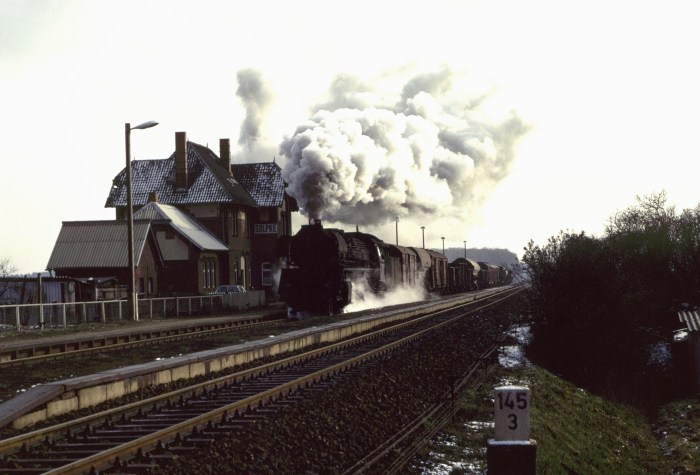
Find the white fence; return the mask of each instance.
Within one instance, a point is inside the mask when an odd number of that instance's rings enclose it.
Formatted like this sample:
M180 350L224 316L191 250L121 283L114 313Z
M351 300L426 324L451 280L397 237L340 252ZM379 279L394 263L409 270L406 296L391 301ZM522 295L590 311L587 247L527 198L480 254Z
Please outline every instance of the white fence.
M131 310L126 300L102 300L86 302L4 305L0 305L0 331L30 329L57 328L90 323L102 323L132 319ZM221 314L228 311L238 311L265 305L265 291L253 291L238 294L138 299L139 320L159 318L174 318L186 316L201 316Z

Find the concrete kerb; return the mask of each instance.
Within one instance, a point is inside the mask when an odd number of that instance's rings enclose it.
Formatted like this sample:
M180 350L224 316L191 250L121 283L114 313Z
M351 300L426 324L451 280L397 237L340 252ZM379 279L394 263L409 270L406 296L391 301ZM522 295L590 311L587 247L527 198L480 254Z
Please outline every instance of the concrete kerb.
M426 312L428 307L433 310L454 305L455 298L440 304L428 303L410 310L392 311L295 331L268 338L143 364L109 370L95 374L35 386L17 397L0 405L0 428L10 424L17 429L30 426L38 422L76 410L91 407L135 392L143 388L196 377L238 366L261 358L298 350L318 343L331 343L369 330L380 325L409 318ZM460 299L466 302L475 300L475 296L465 296Z

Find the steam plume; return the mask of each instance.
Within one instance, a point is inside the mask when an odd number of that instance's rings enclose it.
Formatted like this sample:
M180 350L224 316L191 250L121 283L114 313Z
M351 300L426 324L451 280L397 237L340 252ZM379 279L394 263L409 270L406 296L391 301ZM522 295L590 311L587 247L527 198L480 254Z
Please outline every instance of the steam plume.
M483 106L489 97L487 93L471 97L460 92L460 78L447 68L435 73L417 75L398 88L401 93L384 92L350 76L339 76L331 87L329 101L319 106L307 123L299 126L293 135L284 138L279 150L287 159L283 172L289 194L296 198L304 213L309 217L350 224L379 225L400 217L460 217L481 203L493 187L509 173L513 162L516 141L528 130L521 119L512 112L495 121L488 118Z
M261 125L266 117L267 112L271 102L272 96L260 73L256 70L252 69L245 69L237 71L237 77L238 85L236 93L241 100L246 109L246 116L241 126L238 144L247 148L251 148L257 141L260 137Z

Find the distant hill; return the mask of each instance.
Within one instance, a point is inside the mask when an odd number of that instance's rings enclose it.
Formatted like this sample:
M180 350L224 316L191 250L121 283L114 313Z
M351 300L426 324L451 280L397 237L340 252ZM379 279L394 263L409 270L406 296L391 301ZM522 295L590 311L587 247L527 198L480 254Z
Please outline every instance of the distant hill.
M519 263L518 256L513 252L506 249L493 248L485 248L477 249L467 248L466 257L471 260L479 262L486 262L494 264L512 264ZM465 253L463 248L445 248L445 254L449 262L451 262L457 258L464 257ZM441 253L443 249L432 249Z

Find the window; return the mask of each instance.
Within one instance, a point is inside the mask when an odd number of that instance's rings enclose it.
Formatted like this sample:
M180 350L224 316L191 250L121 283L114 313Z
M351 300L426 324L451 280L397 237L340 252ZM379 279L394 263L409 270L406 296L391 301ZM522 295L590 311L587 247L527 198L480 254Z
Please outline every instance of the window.
M249 235L249 231L247 225L247 217L245 212L243 211L238 211L239 228L245 235L247 238Z
M152 277L149 277L147 281L148 289L148 295L153 294L154 290L154 282Z
M267 262L262 264L262 286L273 286L273 277L272 264Z
M239 261L240 263L239 271L240 275L238 280L239 284L243 285L244 287L247 286L246 275L246 258L243 256L241 256Z
M233 210L229 210L228 213L228 218L231 236L237 236L238 234L238 230L237 213Z
M215 288L217 284L216 281L216 261L212 259L206 259L202 261L202 284L205 289Z

